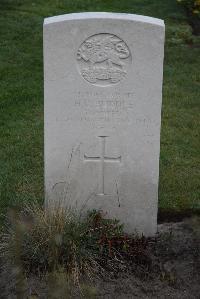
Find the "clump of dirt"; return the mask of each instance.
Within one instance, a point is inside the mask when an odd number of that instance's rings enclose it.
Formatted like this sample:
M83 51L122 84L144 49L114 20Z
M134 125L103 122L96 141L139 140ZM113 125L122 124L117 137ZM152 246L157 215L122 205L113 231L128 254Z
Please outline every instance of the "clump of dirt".
M99 277L92 282L96 290L96 294L93 298L115 298L119 299L130 298L177 298L186 299L200 298L200 218L196 217L192 217L181 222L158 224L158 233L155 238L147 239L139 238L134 240L126 236L125 239L121 238L112 239L112 244L108 243L108 248L109 256L102 265L104 270ZM47 294L47 288L46 279L42 280L33 275L26 282L27 294L36 298L51 298ZM13 288L8 289L8 281L6 273L9 269L5 269L1 274L0 281L0 298L16 298ZM102 244L107 244L108 240L101 239ZM121 250L123 246L127 246L127 251ZM72 298L66 295L66 297L51 297L54 298ZM127 252L127 255L120 255L120 253ZM86 296L85 298L91 298Z

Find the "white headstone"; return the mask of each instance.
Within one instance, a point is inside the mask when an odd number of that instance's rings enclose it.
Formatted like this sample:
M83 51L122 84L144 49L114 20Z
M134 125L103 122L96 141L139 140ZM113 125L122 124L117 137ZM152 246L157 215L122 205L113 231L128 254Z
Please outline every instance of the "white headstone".
M108 217L117 218L123 223L127 232L137 232L152 236L157 230L157 210L161 113L164 43L164 24L162 20L138 15L111 13L78 13L46 18L44 24L44 53L45 141L45 181L46 203L53 205L61 202L66 205L72 205L83 211L89 209L103 210Z

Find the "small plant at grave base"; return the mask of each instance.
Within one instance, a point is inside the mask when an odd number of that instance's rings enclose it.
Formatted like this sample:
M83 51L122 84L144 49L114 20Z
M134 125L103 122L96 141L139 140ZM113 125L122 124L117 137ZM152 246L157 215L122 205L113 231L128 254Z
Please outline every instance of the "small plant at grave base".
M200 0L177 0L178 3L182 5L185 9L186 10L190 25L191 25L193 29L193 33L196 35L200 35Z
M151 262L149 258L147 253L147 249L151 239L143 236L136 235L128 235L123 232L123 225L120 224L118 220L105 219L101 212L92 211L89 215L90 222L89 223L90 230L89 231L91 235L94 239L100 253L98 256L98 263L104 268L108 270L112 269L113 270L118 269L118 266L126 260L130 263L134 263L136 266L140 265L144 265L149 268Z
M103 273L103 271L112 269L117 270L120 265L126 260L135 264L149 266L149 260L146 251L149 243L149 239L137 236L129 236L123 233L123 227L117 220L105 219L100 211L91 211L82 219L77 213L71 209L58 208L51 211L45 210L36 204L31 205L27 205L20 211L10 213L11 218L4 230L0 236L0 257L7 264L20 269L18 291L19 294L23 293L22 286L25 279L29 274L44 275L47 277L47 285L53 278L55 291L61 288L64 290L70 290L76 288L81 292L87 294L86 298L92 298L95 292L87 283L81 284L82 278L90 282L95 278ZM52 298L56 298L53 294L51 290Z
M38 273L46 273L58 269L61 265L65 266L67 272L71 273L75 280L78 279L80 273L93 268L93 256L94 250L88 246L87 233L87 221L81 221L74 211L67 209L58 208L53 211L46 211L36 204L25 206L21 211L15 214L15 220L12 220L12 227L8 221L7 232L2 233L1 237L2 241L0 247L1 256L6 257L13 265L16 257L16 239L18 239L20 254L20 259L23 267L27 273L31 272Z

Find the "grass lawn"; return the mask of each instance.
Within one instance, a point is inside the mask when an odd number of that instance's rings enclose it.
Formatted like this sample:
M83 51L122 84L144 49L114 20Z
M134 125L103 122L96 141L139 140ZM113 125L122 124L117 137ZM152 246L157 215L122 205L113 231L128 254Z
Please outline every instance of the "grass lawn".
M160 211L171 211L178 212L191 211L195 212L200 210L199 168L200 158L199 117L200 79L200 43L197 37L193 39L182 8L177 5L175 0L76 0L72 1L66 0L0 0L0 213L4 212L8 206L34 200L43 201L43 88L42 33L42 25L44 17L66 13L86 11L102 11L125 12L147 15L164 19L166 26L166 38L164 76L163 103L160 165L159 204Z

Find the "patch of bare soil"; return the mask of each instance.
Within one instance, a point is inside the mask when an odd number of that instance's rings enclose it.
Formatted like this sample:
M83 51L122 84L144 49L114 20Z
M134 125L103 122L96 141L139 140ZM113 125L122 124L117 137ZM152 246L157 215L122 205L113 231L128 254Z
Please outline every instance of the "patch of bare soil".
M199 220L196 218L192 218L178 223L170 223L160 224L158 227L158 235L155 242L149 249L148 255L151 260L150 271L140 266L130 265L128 272L119 271L114 278L105 279L98 282L99 298L114 298L118 299L131 298L179 298L184 299L200 298L200 231Z
M165 223L158 226L158 236L150 242L146 252L143 256L144 261L137 262L133 261L116 261L116 265L109 265L103 276L95 281L95 287L97 291L95 298L104 298L108 299L113 298L119 299L134 298L177 298L186 299L200 298L200 219L195 217L176 223ZM52 297L47 294L45 282L35 277L28 279L28 292L26 298L70 298L67 294L63 296ZM11 283L7 278L5 269L1 274L0 281L0 298L8 298L12 299L17 298L13 290Z

